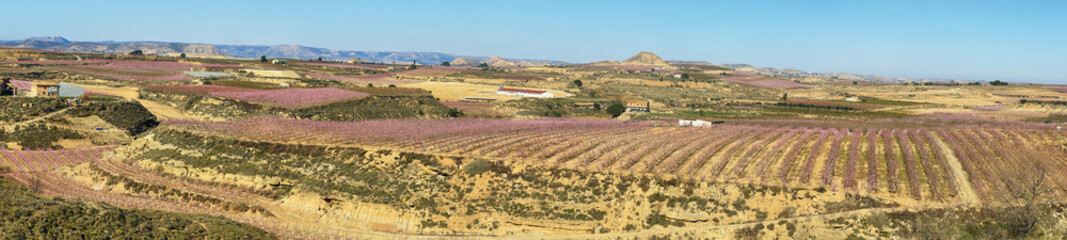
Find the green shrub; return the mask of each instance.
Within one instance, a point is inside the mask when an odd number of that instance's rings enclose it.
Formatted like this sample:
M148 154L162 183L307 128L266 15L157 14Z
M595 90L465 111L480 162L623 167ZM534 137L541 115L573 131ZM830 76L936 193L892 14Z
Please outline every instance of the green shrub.
M468 175L477 175L481 174L490 170L491 163L485 160L480 159L471 162L467 164L464 168L465 173Z
M82 139L85 137L77 132L70 130L57 128L53 126L48 126L40 124L16 128L15 132L5 133L0 129L0 141L8 141L17 142L22 148L27 149L59 148L60 147L52 144L62 139Z
M609 106L606 110L610 115L611 113L612 118L615 118L619 116L624 112L625 112L625 107L621 104L616 103Z
M74 110L72 114L76 116L81 116L96 115L105 121L119 128L124 129L131 135L136 135L153 128L161 124L156 117L139 103L130 101L123 101L121 102L94 102L87 105L81 106Z

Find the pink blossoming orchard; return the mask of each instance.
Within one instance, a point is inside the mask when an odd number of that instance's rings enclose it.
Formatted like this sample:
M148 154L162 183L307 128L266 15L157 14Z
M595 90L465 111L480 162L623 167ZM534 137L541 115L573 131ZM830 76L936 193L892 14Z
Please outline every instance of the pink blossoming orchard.
M971 182L982 200L994 200L1002 194L1004 185L999 181L1007 174L994 167L1012 159L1031 159L1046 164L1056 173L1067 171L1067 163L1056 160L1067 155L1048 146L1030 146L1042 142L1065 140L1062 132L1051 130L961 128L933 129L854 129L777 127L754 125L728 125L709 128L658 128L648 123L622 123L600 120L381 120L346 123L267 118L228 122L198 122L176 121L169 124L202 132L277 142L325 142L366 146L386 146L404 150L441 154L461 154L528 162L550 166L596 171L667 174L704 181L718 181L832 189L878 195L898 195L934 201L952 201L959 190L958 181ZM957 179L949 162L958 158L969 178ZM1033 149L1029 154L1005 149ZM1054 179L1055 184L1067 184L1063 179ZM1056 195L1067 195L1064 191L1057 190Z
M167 48L126 51L162 43L111 43L96 46L109 53L55 51L69 46L54 37L26 40L51 49L0 48L0 177L0 212L18 213L0 217L0 239L187 237L172 238L271 239L438 239L1020 239L1067 236L1067 147L1067 87L1056 85L882 78L855 74L817 73L745 65L666 60L648 51L627 59L580 63L498 57L459 57L441 53L349 52L289 46L197 46L238 55L179 54ZM124 208L170 211L123 218L167 226L114 229L95 225L83 236L65 227L85 229L89 224L70 221L134 212L116 208L94 212L101 202ZM92 214L82 214L57 204L79 205ZM225 235L248 228L264 235Z

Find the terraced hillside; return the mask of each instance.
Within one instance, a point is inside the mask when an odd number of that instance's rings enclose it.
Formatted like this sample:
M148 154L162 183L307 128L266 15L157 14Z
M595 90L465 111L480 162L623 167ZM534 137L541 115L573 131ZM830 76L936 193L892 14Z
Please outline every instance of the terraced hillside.
M277 239L268 233L250 226L236 223L225 218L210 216L168 213L159 211L122 209L103 203L78 200L65 200L44 198L35 194L29 189L4 176L0 176L0 211L0 238L11 239L94 239L117 238L179 238L183 239L202 238L225 239ZM31 178L23 185L38 186L42 180Z
M686 179L554 169L543 165L350 147L271 143L205 135L175 127L153 129L141 139L91 163L51 171L13 174L20 181L43 180L39 186L46 195L91 199L121 206L218 215L260 227L283 238L335 238L347 236L364 236L370 238L420 237L523 236L578 236L588 234L595 239L622 236L697 236L720 230L719 225L746 226L816 216L856 213L897 206L893 202L841 192L753 185L720 184ZM780 223L784 235L791 225L808 223ZM826 227L816 222L812 227Z

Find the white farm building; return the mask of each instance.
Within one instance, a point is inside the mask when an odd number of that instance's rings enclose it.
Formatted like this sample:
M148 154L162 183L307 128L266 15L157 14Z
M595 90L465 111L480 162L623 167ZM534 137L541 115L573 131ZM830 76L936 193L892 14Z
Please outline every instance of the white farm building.
M712 123L712 122L701 120L689 120L679 119L679 126L682 127L711 127Z
M679 127L711 127L715 124L722 124L725 122L723 121L716 121L712 122L703 120L691 120L679 119L678 121Z
M503 95L523 97L544 98L551 98L555 96L551 93L546 91L531 90L510 88L499 87L496 93Z

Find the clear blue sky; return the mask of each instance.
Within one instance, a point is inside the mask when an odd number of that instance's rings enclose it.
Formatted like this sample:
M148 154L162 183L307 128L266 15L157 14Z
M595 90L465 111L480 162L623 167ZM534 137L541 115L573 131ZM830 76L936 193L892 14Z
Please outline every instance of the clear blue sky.
M738 63L821 72L844 72L892 76L1067 83L1067 14L1067 1L1054 1L691 1L326 1L41 1L4 1L0 39L14 40L34 36L60 35L74 41L131 40L173 41L224 44L290 44L350 50L431 51L466 55L564 60L570 62L622 60L642 50L652 51L669 60L700 60L715 63Z

